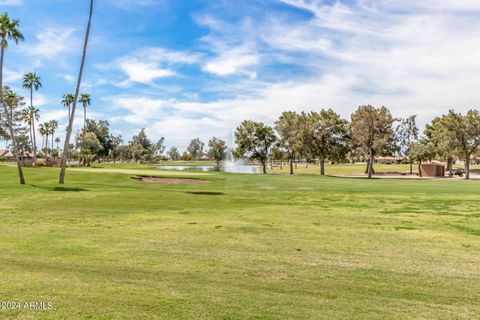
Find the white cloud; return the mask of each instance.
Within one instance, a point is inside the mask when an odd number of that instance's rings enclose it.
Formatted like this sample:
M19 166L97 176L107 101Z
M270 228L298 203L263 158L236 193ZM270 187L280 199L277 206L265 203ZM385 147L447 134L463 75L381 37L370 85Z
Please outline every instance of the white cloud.
M195 53L184 52L168 50L164 48L154 47L148 47L140 50L136 53L136 57L142 58L159 63L176 64L192 64L197 63L200 59L200 55Z
M114 5L124 9L129 9L139 7L140 7L157 6L155 7L162 6L162 8L165 4L165 0L134 0L136 1L128 0L111 0L113 1L109 1Z
M38 92L35 92L33 96L33 105L37 107L40 107L49 104L51 101L44 95ZM30 97L29 94L25 96L26 100L30 101Z
M77 46L78 40L74 37L75 29L73 28L55 28L51 27L41 31L36 36L38 42L25 48L25 53L47 59L52 60L62 55L78 49Z
M164 100L141 97L121 96L106 98L106 100L116 108L127 112L127 114L123 116L116 116L111 119L114 121L124 121L131 124L141 125L145 125L149 123L154 119L158 119L166 114L164 110L170 102Z
M129 86L135 83L140 83L150 85L154 85L154 80L161 78L176 76L176 71L173 69L175 65L190 64L196 63L199 59L199 54L192 54L185 52L172 51L161 48L149 47L141 49L130 55L118 59L113 66L100 65L99 68L107 69L115 68L123 72L127 78L119 83L120 86Z
M22 80L24 72L20 71L14 71L7 69L5 69L3 73L3 80L6 85L11 85L12 82L17 82Z
M75 76L74 76L70 74L66 74L62 76L65 81L70 84L74 84L76 79Z
M373 0L363 0L359 2L364 4L369 7L390 8L403 9L407 8L414 9L422 9L432 11L441 11L445 10L454 11L463 11L467 12L472 11L480 11L480 3L476 0L426 0L422 1L410 0L404 0L400 2L395 0L385 0L381 2Z
M0 0L0 5L10 6L14 6L21 5L23 4L23 0Z
M259 60L258 56L250 52L244 48L235 48L233 49L229 49L222 53L217 57L212 59L204 65L203 70L207 72L215 74L221 76L226 76L237 73L245 74L252 78L256 78L256 72L249 68L258 64Z
M133 82L148 84L152 84L154 80L160 78L173 76L175 72L171 70L158 67L155 63L151 62L142 62L137 60L131 59L123 59L118 62L118 68L125 73L128 78L127 80L121 83L121 85L127 86Z
M209 15L196 17L196 22L203 27L208 27L210 31L209 35L202 37L201 42L205 45L205 50L211 52L211 57L207 58L202 67L202 71L224 77L234 75L240 75L247 76L253 79L257 77L257 67L261 62L261 56L257 51L255 40L257 36L251 19L246 18L236 25L224 22Z

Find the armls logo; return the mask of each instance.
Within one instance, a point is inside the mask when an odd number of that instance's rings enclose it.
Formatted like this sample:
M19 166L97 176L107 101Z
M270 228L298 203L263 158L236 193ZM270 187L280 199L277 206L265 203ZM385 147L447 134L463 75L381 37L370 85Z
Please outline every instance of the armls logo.
M25 310L52 310L53 308L53 303L51 302L25 302L23 308Z

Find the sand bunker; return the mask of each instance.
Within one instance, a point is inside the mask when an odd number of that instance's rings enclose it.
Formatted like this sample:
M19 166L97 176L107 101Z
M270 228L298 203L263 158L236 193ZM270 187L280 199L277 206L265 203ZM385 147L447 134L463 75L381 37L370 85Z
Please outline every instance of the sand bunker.
M163 178L144 176L135 176L131 178L133 179L140 180L147 183L153 183L174 184L180 184L184 183L189 184L204 184L208 182L208 181L196 179L182 178Z

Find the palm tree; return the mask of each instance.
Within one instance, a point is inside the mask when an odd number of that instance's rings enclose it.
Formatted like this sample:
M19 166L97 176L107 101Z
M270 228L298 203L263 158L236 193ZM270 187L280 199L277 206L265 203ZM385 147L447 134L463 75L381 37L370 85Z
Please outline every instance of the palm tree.
M23 88L30 90L30 109L31 113L30 117L31 121L31 132L33 133L32 140L33 151L34 157L34 162L36 159L36 144L35 123L35 118L38 122L38 118L34 115L35 110L39 112L37 108L34 108L33 103L33 90L37 91L38 89L42 87L41 78L37 74L33 72L28 72L23 77Z
M73 94L69 93L65 94L64 94L62 98L62 102L61 103L65 106L63 107L68 108L68 119L70 119L71 115L71 107L75 100L75 96Z
M57 145L57 149L56 147L57 151L59 151L59 144L61 141L61 140L58 136L55 140L55 141Z
M52 141L51 139L52 146L51 150L55 149L54 148L54 136L55 132L58 128L58 121L54 120L50 120L52 121L49 121L49 128L51 137Z
M28 107L22 111L22 119L29 127L30 140L32 144L34 156L34 160L36 160L36 140L35 125L35 121L38 121L40 117L39 111L36 107L30 106Z
M21 113L21 118L23 122L29 126L29 135L30 141L32 144L33 147L32 127L32 120L31 115L28 109L24 109Z
M8 47L8 40L13 40L17 45L19 41L23 41L24 37L19 28L20 20L11 20L7 13L5 13L0 16L0 35L1 39L0 46L0 104L2 104L5 113L7 118L7 123L8 125L13 146L13 152L17 160L17 168L18 168L20 184L25 184L25 179L23 173L22 167L20 162L20 158L17 151L18 151L13 125L13 120L10 116L6 105L3 98L3 70L4 54Z
M51 121L47 121L49 122L44 122L44 123L40 125L41 130L41 134L43 130L43 134L45 137L44 145L45 151L45 153L48 154L48 152L49 138L52 132L52 128L51 125L52 125Z
M42 137L42 148L46 147L45 146L45 137L47 134L47 129L46 123L38 125L40 126L38 130L40 134Z
M80 96L79 100L78 102L82 104L84 109L84 128L85 130L86 122L86 111L87 107L91 105L91 98L90 94L86 93L82 93Z
M84 42L82 58L79 72L75 94L75 98L72 109L72 114L69 120L69 123L67 128L67 132L65 140L61 165L61 169L59 179L59 183L62 184L64 183L66 168L66 162L69 151L69 144L73 126L73 120L75 113L80 90L84 67L87 50L89 36L90 32L94 1L90 0L90 5L89 16L85 38Z

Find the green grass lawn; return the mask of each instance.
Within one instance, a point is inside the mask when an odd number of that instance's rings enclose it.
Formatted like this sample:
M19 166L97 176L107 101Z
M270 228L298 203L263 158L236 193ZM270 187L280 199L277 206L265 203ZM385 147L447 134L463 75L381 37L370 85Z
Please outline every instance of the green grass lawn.
M188 162L182 161L163 161L160 163L151 163L139 164L127 162L123 163L110 163L112 162L96 163L92 164L92 168L130 169L142 169L142 170L155 168L156 166L163 165L173 166L177 165L180 166L184 165L193 166L201 166L216 165L216 163L207 161L192 161ZM326 175L353 174L362 174L365 170L366 164L360 164L333 164L335 165L326 164ZM408 172L410 167L408 164L397 164L393 165L377 164L374 167L376 172ZM299 163L294 170L294 174L319 174L320 170L318 165ZM282 168L278 162L272 168L269 163L268 168L269 173L278 174L289 174L289 163L284 162ZM417 170L417 165L414 165L413 170L416 174ZM259 173L261 170L259 167Z
M2 301L52 301L54 311L0 310L0 318L33 319L474 319L480 318L480 181L446 180L375 180L322 177L315 175L236 175L216 173L186 176L207 180L206 184L149 184L131 179L132 170L103 172L99 169L67 171L67 185L57 185L58 169L43 168L25 169L28 185L18 186L15 168L0 167L0 218L2 222L0 237L0 293Z
M344 174L349 175L362 174L365 172L366 164L356 163L358 164L336 164L332 165L328 164L325 165L325 175L337 175ZM384 164L375 164L373 169L377 172L409 172L410 168L409 164L394 164L390 165ZM294 174L319 174L320 169L319 165L299 163L295 168L294 164ZM272 169L269 164L268 168L269 172L276 174L288 174L290 171L289 163L284 162L281 168L278 163ZM413 171L415 174L418 170L417 165L413 165Z
M140 164L128 162L117 162L115 163L111 162L93 163L91 167L98 168L111 168L134 169L149 169L156 166L164 165L173 166L177 165L178 166L186 165L193 166L201 166L216 165L216 162L204 161L160 161L162 162Z

